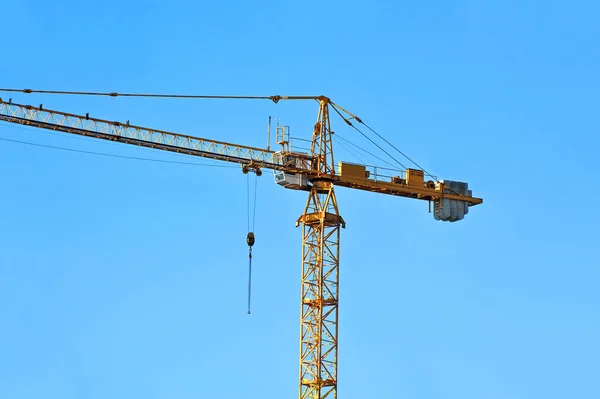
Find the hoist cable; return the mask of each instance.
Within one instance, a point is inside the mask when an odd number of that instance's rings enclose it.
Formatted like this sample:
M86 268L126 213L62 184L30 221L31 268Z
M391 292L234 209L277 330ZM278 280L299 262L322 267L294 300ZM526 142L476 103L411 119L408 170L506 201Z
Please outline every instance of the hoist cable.
M248 288L248 305L247 314L251 314L251 287L252 267L252 247L250 247L249 250L249 267Z
M393 148L408 160L414 164L417 168L421 169L424 173L432 178L438 182L437 177L431 174L409 157L378 133L368 125L361 120L358 121L366 127L372 132L389 145Z
M360 154L356 152L341 141L337 140L341 137L337 136L339 137L334 136L333 138L336 143L346 150L364 164L370 163L364 160Z
M424 172L425 175L429 176L437 182L440 183L436 176L432 175L397 148L373 129L365 123L358 117L352 114L340 107L343 111L352 116L352 119L354 119L368 128L372 132L389 145ZM351 122L348 118L344 117L341 113L337 108L337 105L332 104L333 108L344 121L360 133L372 143L374 144L404 168L407 169L404 165L397 160L386 151L367 136L355 126ZM444 187L452 193L459 195L462 195L454 190L448 187Z
M354 119L369 129L373 133L399 153L418 168L424 172L424 174L429 176L438 182L437 177L431 174L400 150L390 142L368 125L364 122L357 116L351 113L340 106L331 102L332 106L341 117L351 126L353 126L348 118L343 117L340 112L337 108L338 108L352 117L349 119Z
M407 167L390 154L374 141L354 125L351 125L353 128L366 138L377 147L392 159L397 163L404 169L408 169Z
M346 123L357 131L368 140L387 155L405 169L407 169L405 166L394 157L390 154L378 144L359 129L347 118L343 116L336 106L331 106Z
M436 176L433 175L428 172L414 161L407 156L405 154L384 138L378 133L366 124L357 118L356 118L359 122L365 126L380 138L401 154L420 169L421 170L423 171L425 175L429 176L433 179L438 183L440 183ZM445 189L456 195L464 195L451 188L446 186Z
M250 222L251 218L250 214L251 214L250 210L251 206L250 201L250 183L249 181L250 177L248 171L246 180L247 196L247 218L248 234L249 256L248 279L248 308L247 313L251 315L251 293L252 271L252 247L254 243L254 236L253 232L255 227L257 194L257 188L258 176L255 172L254 197L252 207L252 225ZM252 227L252 230L249 228Z
M411 162L421 170L423 171L425 175L429 176L437 182L440 183L436 176L431 174L387 140L368 125L362 121L359 117L353 114L341 107L336 104L332 103L331 104L333 108L347 124L351 126L358 131L370 141L383 151L389 156L397 162L406 169L408 169L378 145L374 143L374 142L358 129L350 122L350 119L354 119L366 127L372 132L394 149ZM337 108L341 110L351 116L351 118L345 118ZM454 190L448 187L444 187L452 193L459 195L462 195Z
M247 314L251 314L251 274L252 252L252 247L248 241L249 247L249 256L248 279L248 295ZM247 222L248 238L250 235L250 194L249 171L246 174L246 180L247 202Z
M338 139L341 140L363 152L381 161L394 168L397 167L388 161L366 150L359 146L344 138L338 134L338 135L334 136L334 139ZM338 143L341 144L343 143Z
M258 177L255 173L255 181L254 192L253 211L252 228L253 232L255 229L256 211L257 193L257 189Z
M250 198L249 179L249 174L246 174L247 180L246 178L247 203L247 229L249 233L250 231Z

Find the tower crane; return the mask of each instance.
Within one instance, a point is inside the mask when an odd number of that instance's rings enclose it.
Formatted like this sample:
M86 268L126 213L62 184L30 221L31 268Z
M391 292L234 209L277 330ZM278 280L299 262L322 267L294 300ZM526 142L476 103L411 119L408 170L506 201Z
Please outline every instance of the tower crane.
M482 198L473 197L465 182L426 180L422 169L409 169L397 176L387 176L378 167L342 162L335 164L330 123L330 109L334 110L349 124L362 121L324 96L283 97L199 96L171 96L176 97L226 98L254 98L267 99L277 102L281 100L312 100L318 102L318 116L312 134L310 153L294 152L290 145L289 133L283 125L276 130L277 142L282 147L278 151L235 144L111 121L46 109L42 106L22 105L0 99L0 120L13 123L89 137L240 164L245 173L254 172L259 176L264 168L273 170L276 182L286 188L307 191L308 198L303 212L296 222L296 226L302 226L302 266L300 332L299 399L337 398L339 246L341 228L345 228L345 222L339 211L335 193L337 186L427 201L433 205L433 215L436 220L455 222L462 219L470 207L482 203ZM90 93L72 92L67 94L102 94L116 97L118 93ZM1 89L7 91L37 92L32 90Z

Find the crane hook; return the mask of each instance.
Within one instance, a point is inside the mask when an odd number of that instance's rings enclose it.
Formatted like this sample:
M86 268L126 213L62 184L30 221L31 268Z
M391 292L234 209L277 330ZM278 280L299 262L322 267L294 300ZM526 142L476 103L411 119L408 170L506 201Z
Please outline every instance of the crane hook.
M253 232L249 232L247 235L247 243L249 247L252 247L254 245L255 241L255 236Z

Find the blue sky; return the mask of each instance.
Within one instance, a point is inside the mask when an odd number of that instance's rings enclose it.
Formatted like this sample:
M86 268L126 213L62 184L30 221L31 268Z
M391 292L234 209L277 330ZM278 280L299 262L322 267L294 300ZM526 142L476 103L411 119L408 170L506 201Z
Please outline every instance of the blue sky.
M336 191L347 228L342 232L339 383L339 398L591 398L600 396L599 236L598 189L598 94L600 90L599 5L584 1L431 1L424 5L376 1L317 2L233 1L209 2L41 2L24 0L2 4L4 43L0 66L1 87L13 88L197 94L282 95L326 95L356 114L420 164L441 178L468 181L475 195L485 198L460 224L435 223L425 203L342 189ZM254 262L253 315L246 315L246 177L238 169L148 162L75 153L0 141L1 217L0 244L0 399L50 398L281 398L297 396L301 234L293 225L303 209L306 195L276 186L269 172L259 178ZM243 144L265 146L268 115L290 125L295 137L309 138L317 110L313 103L152 100L1 94L5 98L61 110ZM211 162L2 124L0 138L108 154L188 162ZM344 138L366 148L366 141L334 117L334 130ZM352 159L352 154L337 146L338 159Z

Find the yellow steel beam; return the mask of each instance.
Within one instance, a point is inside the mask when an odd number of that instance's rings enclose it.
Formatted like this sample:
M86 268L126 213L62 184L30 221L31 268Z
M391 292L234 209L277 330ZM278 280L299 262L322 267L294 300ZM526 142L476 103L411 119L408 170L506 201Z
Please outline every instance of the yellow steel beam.
M317 186L313 186L309 195L304 214L297 220L303 227L300 337L299 399L308 399L337 398L338 321L339 248L340 230L345 224L339 213L333 185L329 182L322 182Z
M80 115L45 109L28 105L23 105L7 102L0 99L0 119L9 122L63 132L152 148L242 164L248 164L252 162L255 166L296 172L296 168L285 168L278 164L275 158L275 152L259 148L240 145L154 129L147 128L120 122L111 121Z
M329 99L323 97L320 101L319 115L314 128L311 151L313 156L313 168L318 172L313 182L304 213L298 220L297 225L301 223L303 227L300 337L299 399L337 399L338 320L339 248L340 228L346 225L339 213L333 182L335 173L329 115Z
M464 201L470 204L471 206L480 204L484 201L480 198L466 196L464 195L444 193L442 189L410 186L400 183L396 183L385 181L376 181L369 179L362 179L342 176L335 180L334 185L384 194L393 195L422 200L433 201L440 199L448 199Z
M429 201L443 198L466 201L471 205L482 204L482 199L468 196L444 193L434 188L414 187L392 182L389 178L375 180L335 174L331 136L316 134L312 148L315 157L312 163L311 157L303 158L299 165L285 165L276 157L276 152L260 148L235 144L138 126L120 122L106 120L37 107L7 102L0 99L0 120L35 127L141 146L246 165L251 164L256 168L263 168L307 175L311 179L318 177L331 181L336 185L356 189ZM328 109L327 105L329 100L325 97L281 97L281 99L320 99L319 119L314 131L320 131L320 121L329 121ZM318 148L326 148L327 152L320 154Z

